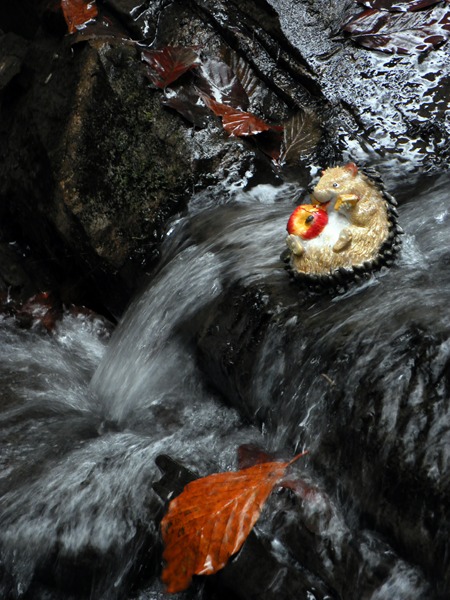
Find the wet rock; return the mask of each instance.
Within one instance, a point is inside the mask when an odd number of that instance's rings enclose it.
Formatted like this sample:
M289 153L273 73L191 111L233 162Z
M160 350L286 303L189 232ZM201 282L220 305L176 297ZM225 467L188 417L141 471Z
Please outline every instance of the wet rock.
M0 37L0 54L2 58L0 73L0 91L7 86L10 82L21 70L22 64L28 49L28 43L21 37L13 33L6 33Z
M449 92L448 77L449 63L448 44L423 55L392 56L358 47L346 37L341 28L351 16L361 9L353 0L343 2L315 1L295 2L291 0L230 3L196 0L195 4L240 53L244 54L261 77L289 102L308 104L308 92L319 102L327 131L335 146L350 155L355 152L363 157L369 156L372 164L388 154L405 159L405 169L412 169L411 161L425 171L438 172L449 165L448 146L450 132L445 115ZM383 112L373 99L383 97ZM336 160L336 154L331 153L324 165Z
M120 313L147 266L154 260L163 225L169 215L179 208L192 179L192 165L184 138L174 126L172 117L163 110L157 97L146 86L140 68L140 61L133 47L112 48L104 44L70 47L53 40L30 48L25 69L15 77L16 89L6 88L1 109L7 123L3 132L4 143L2 196L5 217L9 219L7 235L12 237L15 232L38 252L49 255L56 265L51 271L60 288L72 285L93 287L93 298L102 303L114 314Z
M34 288L34 286L21 264L21 260L17 256L10 244L4 242L0 244L0 290L6 295L10 292L20 291L24 290L24 297L26 297L27 290L31 292Z
M225 177L234 169L237 173L256 172L255 148L239 140L229 140L213 114L204 129L198 130L175 112L163 106L163 92L151 87L145 77L139 51L134 43L105 39L93 32L85 43L82 37L61 39L56 31L49 33L39 29L31 43L11 33L2 38L7 63L2 80L2 186L3 241L30 248L30 254L39 258L45 280L34 291L45 288L58 291L64 302L89 305L118 316L157 258L160 239L168 218L184 206L194 186L210 185ZM154 44L200 44L206 54L224 56L230 48L213 29L188 7L164 2L153 4L144 10L157 11L159 25ZM267 111L273 119L287 115L286 104L260 82L258 92L252 100L253 110ZM110 2L108 8L129 24L124 15L134 16L134 3ZM262 155L264 176L276 178L268 158ZM30 279L36 279L36 273L23 265Z
M26 39L32 39L39 27L39 3L29 0L25 0L19 5L12 0L5 0L0 7L0 28L4 33L13 32Z
M298 51L315 74L323 94L331 104L339 106L338 117L346 136L360 141L381 156L392 154L411 162L411 155L415 155L414 162L426 171L438 172L449 165L448 152L442 153L444 139L448 141L450 133L441 96L448 98L448 75L449 63L448 44L421 56L414 54L404 56L388 55L358 47L345 37L341 28L351 15L359 12L359 6L350 0L336 3L325 0L298 3L285 0L281 3L268 0L268 4L277 12L282 39ZM383 97L383 112L373 99Z

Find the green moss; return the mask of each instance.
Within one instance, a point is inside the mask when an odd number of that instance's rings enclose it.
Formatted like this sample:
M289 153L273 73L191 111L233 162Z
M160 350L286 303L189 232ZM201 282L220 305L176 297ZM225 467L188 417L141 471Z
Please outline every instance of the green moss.
M112 261L122 260L136 250L139 242L155 243L155 233L186 197L185 190L191 188L192 172L190 152L180 126L180 121L161 106L161 92L150 88L143 77L139 59L128 48L125 58L123 48L117 61L117 49L111 49L100 56L102 66L93 91L94 102L90 102L83 124L82 136L79 145L78 165L74 168L83 202L83 207L79 217L86 230L95 237L96 244ZM122 238L118 247L118 237Z

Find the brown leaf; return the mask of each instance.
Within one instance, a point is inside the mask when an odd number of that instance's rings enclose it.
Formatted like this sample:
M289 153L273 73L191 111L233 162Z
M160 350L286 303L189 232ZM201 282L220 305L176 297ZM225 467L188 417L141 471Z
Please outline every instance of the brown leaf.
M407 54L409 52L423 52L446 41L450 35L450 11L438 7L431 9L415 12L394 13L372 9L367 9L348 22L343 28L351 37L354 41L365 47L391 53Z
M305 110L296 114L284 124L284 130L283 141L280 155L278 161L281 164L295 164L299 162L300 157L311 154L315 149L321 137L321 130L317 118L313 112L308 110Z
M201 64L201 62L197 52L198 48L194 47L168 46L161 49L150 49L142 51L142 60L146 63L147 69L147 74L152 83L158 87L163 88L175 81L183 74Z
M283 137L281 131L275 130L268 130L270 131L265 131L253 137L252 140L257 148L267 156L268 156L276 163L278 163L280 156Z
M227 62L239 80L246 94L249 99L262 89L261 81L257 78L249 63L235 52L230 52L226 58Z
M232 136L245 136L254 135L266 131L272 130L281 131L283 126L273 125L269 124L262 119L250 113L236 109L235 111L223 115L222 120L223 129Z
M61 5L68 28L70 34L74 33L78 30L83 28L86 24L96 18L98 11L94 0L90 1L82 0L61 0Z
M162 535L165 548L163 558L166 564L162 574L162 579L171 594L188 588L193 575L210 575L224 567L230 557L240 549L258 518L265 502L274 487L283 477L288 466L304 454L296 456L291 462L272 462L260 464L240 471L214 474L187 484L182 493L171 502L167 513L161 523Z

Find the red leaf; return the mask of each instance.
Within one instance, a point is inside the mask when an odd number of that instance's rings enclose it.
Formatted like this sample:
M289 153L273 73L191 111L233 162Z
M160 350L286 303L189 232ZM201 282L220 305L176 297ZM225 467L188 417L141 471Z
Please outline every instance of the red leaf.
M116 39L120 42L130 39L129 34L116 17L107 10L104 6L100 6L98 14L96 19L86 24L86 26L75 34L71 40L73 44L89 40L104 39L108 39L112 44Z
M450 12L438 7L424 11L403 13L393 13L371 9L362 12L344 26L343 30L350 34L353 40L365 47L391 53L396 52L402 54L410 52L423 52L446 41L450 35Z
M387 10L393 12L410 12L422 9L440 2L442 0L357 0L359 4L374 9Z
M168 512L163 519L161 525L163 539L165 547L163 558L166 564L162 574L162 579L171 594L188 588L193 575L208 575L216 572L225 566L229 558L240 549L258 518L265 502L274 487L283 477L287 467L304 454L295 457L291 462L272 462L261 464L235 472L219 473L188 483L181 494L170 503Z
M160 88L163 88L175 81L182 75L188 71L198 66L201 62L197 52L197 48L191 47L168 46L158 50L144 50L142 53L142 60L146 63L148 76L154 85Z
M95 0L90 1L82 0L61 0L61 5L66 22L68 26L68 30L70 34L74 33L78 30L83 28L86 24L96 18L98 12L95 4Z
M227 104L221 103L217 101L205 94L200 90L198 90L199 95L207 107L217 116L222 117L227 114L233 114L236 110L235 108Z
M221 117L224 130L232 136L240 136L240 137L253 135L270 130L281 131L284 127L269 124L262 119L252 114L219 102L203 94L200 95L205 103L216 115Z
M222 120L223 129L232 136L245 136L254 135L268 130L282 131L283 127L281 126L268 124L268 123L256 116L250 113L242 111L236 109L234 112L223 115Z

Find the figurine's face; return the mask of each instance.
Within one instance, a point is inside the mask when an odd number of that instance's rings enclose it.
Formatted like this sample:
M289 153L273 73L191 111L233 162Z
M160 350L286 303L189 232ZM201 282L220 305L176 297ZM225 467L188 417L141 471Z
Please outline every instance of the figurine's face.
M335 200L339 195L351 193L357 172L356 166L351 163L349 165L342 167L329 168L324 171L318 183L313 190L312 200L322 204Z
M328 222L328 216L327 212L318 206L310 205L299 205L294 211L290 217L287 226L287 230L289 234L296 235L305 240L313 239L320 234Z

